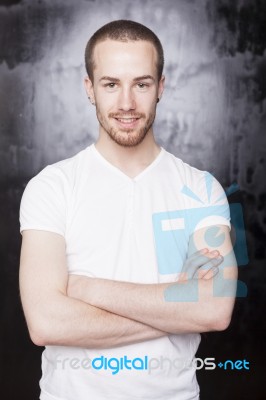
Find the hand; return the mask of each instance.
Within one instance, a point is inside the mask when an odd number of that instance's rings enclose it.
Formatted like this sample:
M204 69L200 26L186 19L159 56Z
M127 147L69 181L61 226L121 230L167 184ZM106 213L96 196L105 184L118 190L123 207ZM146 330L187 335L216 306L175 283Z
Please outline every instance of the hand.
M181 274L178 280L183 281L190 279L206 279L204 280L212 279L219 271L218 266L222 263L223 259L218 250L211 251L210 253L208 249L204 249L194 253L189 257L188 257L183 266Z

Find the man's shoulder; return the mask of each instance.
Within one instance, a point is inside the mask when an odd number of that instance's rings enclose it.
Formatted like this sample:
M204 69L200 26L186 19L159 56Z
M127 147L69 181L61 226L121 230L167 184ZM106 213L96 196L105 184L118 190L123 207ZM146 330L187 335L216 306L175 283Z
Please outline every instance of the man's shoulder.
M75 154L75 155L65 159L56 162L52 164L48 165L39 172L36 176L44 174L49 175L47 174L56 175L68 175L72 173L78 168L83 166L84 161L85 162L88 155L89 150L90 146L89 146Z
M49 165L43 168L39 173L29 180L26 187L25 192L28 193L34 193L34 196L36 196L38 192L48 195L48 194L57 196L60 193L66 194L71 192L75 186L77 178L81 179L82 171L86 170L85 166L88 156L90 146L79 152L73 156Z
M166 163L165 172L167 176L170 176L170 179L176 179L182 187L183 192L190 196L195 196L196 193L198 197L205 196L205 202L209 201L211 194L216 198L225 197L224 190L218 179L214 175L213 173L206 170L195 167L184 161L180 158L169 152L165 150L166 154ZM195 194L192 195L192 191Z
M22 196L20 210L20 214L21 230L32 229L44 230L58 233L64 236L66 231L66 219L68 208L75 192L75 185L78 177L82 175L82 171L86 170L86 164L87 156L89 151L87 147L72 157L59 161L44 168L28 182Z
M164 149L165 155L166 155L165 159L169 169L173 171L173 173L177 174L185 180L198 180L205 177L209 172L205 170L202 170L194 166L183 160L174 154Z
M208 225L221 224L226 225L230 227L229 221L230 217L229 208L226 193L218 180L214 176L214 175L206 170L201 170L183 161L179 158L168 152L168 158L176 171L175 176L179 175L179 183L180 193L185 205L185 208L194 210L189 216L191 220L195 222L198 218L203 219L201 223L197 225L197 229Z
M54 180L55 182L64 181L70 181L75 179L75 175L79 173L79 171L83 168L87 158L89 151L90 145L73 156L56 162L48 165L45 167L37 174L30 181L36 181L46 179Z

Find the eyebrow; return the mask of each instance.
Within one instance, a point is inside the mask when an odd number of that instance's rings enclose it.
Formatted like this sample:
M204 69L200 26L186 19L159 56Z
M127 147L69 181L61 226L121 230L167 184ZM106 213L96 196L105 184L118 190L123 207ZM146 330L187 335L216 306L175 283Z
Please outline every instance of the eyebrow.
M146 80L150 80L155 81L154 77L153 77L150 75L142 75L144 76L137 77L133 79L133 81Z
M154 77L153 77L150 75L142 75L144 76L140 76L133 79L134 82L142 80L150 80L155 81ZM119 82L120 80L120 79L113 77L108 76L104 76L99 80L101 81L106 80L114 82Z

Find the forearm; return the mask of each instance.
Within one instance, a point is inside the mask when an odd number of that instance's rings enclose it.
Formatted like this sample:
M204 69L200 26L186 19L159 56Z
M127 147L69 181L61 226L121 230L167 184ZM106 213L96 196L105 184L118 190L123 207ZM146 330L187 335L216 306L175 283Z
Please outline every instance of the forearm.
M80 282L79 289L79 295L82 299L90 304L105 310L140 322L151 326L157 329L166 331L170 333L204 332L214 330L225 329L227 322L227 315L234 302L233 298L214 297L213 292L213 286L212 281L208 281L192 279L185 282L181 282L158 284L138 284L108 280L103 279L79 277Z
M53 298L49 298L50 307L49 305L40 309L32 325L29 324L29 328L32 339L35 344L44 346L49 345L71 346L89 348L108 348L130 344L158 338L166 335L166 333L146 325L98 308L75 299L70 298L62 294L56 294Z
M34 343L38 345L56 345L91 348L107 348L162 337L164 333L138 322L111 313L97 308L84 302L67 296L68 273L66 265L65 242L63 237L52 232L28 230L23 233L23 239L21 253L19 281L21 299L30 334Z
M206 249L192 254L192 244L198 244L195 248L200 248L201 239L206 233L208 229L203 228L196 232L190 240L190 253L184 264L182 272L188 275L186 282L181 282L158 284L139 284L93 278L80 277L77 294L83 301L107 311L144 323L160 330L164 330L170 333L202 332L226 329L230 322L235 299L237 276L237 265L230 238L228 227L218 225L217 228L224 237L223 245L219 248L222 258L217 263L208 263L213 258ZM213 265L219 264L219 273L212 279L194 279L194 271L200 271L201 266L207 267Z

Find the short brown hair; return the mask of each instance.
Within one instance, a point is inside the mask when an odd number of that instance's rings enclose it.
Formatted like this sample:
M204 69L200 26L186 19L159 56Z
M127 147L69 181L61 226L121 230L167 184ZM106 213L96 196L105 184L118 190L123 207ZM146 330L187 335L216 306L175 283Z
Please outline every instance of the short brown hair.
M93 71L95 67L95 64L93 55L96 44L100 42L108 39L125 42L130 41L146 41L151 42L154 46L157 52L157 68L158 80L161 78L164 64L164 57L162 45L158 37L150 29L143 25L137 22L129 20L117 20L106 24L96 31L87 43L85 53L85 63L87 74L93 83Z

